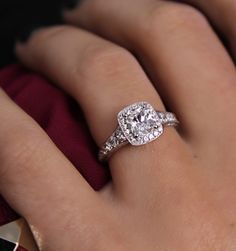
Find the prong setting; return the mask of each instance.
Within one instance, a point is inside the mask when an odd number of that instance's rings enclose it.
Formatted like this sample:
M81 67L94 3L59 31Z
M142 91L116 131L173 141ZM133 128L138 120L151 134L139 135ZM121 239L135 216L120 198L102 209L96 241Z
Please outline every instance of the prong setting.
M160 137L163 132L163 127L162 122L154 108L150 104L146 102L138 102L123 109L118 115L118 122L121 129L129 143L134 146L138 146L146 144Z
M119 113L117 117L118 121L118 126L111 136L106 140L102 146L99 151L98 157L100 161L107 161L110 157L113 154L119 149L129 143L135 146L139 146L144 145L160 137L163 133L164 127L175 127L179 125L179 122L174 113L163 111L159 111L154 109L149 103L145 102L139 102L125 108Z

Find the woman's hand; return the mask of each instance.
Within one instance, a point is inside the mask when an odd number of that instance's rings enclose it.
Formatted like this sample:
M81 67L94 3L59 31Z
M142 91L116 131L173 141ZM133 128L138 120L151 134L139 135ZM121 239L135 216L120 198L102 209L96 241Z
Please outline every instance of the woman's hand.
M93 191L82 177L35 123L1 92L0 97L0 115L1 119L0 140L0 191L14 208L27 219L34 232L40 248L45 251L65 250L88 251L214 251L236 251L236 245L236 181L236 159L235 155L236 139L236 117L234 113L236 105L236 78L235 67L229 55L203 15L198 11L187 5L165 1L143 0L108 1L102 0L85 0L80 9L65 14L68 21L73 24L78 24L118 43L124 48L81 29L70 26L54 27L37 31L25 45L18 44L16 51L22 62L31 68L44 74L73 96L80 103L93 136L99 147L116 127L116 114L124 107L138 101L147 101L160 111L166 106L177 115L181 123L179 132L171 128L166 129L164 135L150 144L140 147L126 146L113 155L109 162L113 181L100 192ZM222 19L222 30L231 42L235 38L223 25L226 19ZM233 23L227 26L233 28Z

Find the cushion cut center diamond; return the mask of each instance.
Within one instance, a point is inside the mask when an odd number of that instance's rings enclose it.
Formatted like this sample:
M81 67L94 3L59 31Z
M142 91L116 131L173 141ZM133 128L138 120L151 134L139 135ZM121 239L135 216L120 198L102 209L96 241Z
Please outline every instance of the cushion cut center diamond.
M163 127L159 118L156 112L153 107L149 104L145 102L141 102L132 105L123 109L118 115L118 121L121 129L129 142L133 145L142 145L147 143L159 137L163 132Z

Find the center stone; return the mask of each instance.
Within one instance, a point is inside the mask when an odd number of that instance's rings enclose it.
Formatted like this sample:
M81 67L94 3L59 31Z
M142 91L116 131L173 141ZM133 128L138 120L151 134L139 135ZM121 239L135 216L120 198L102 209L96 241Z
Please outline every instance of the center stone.
M152 141L159 137L163 132L163 127L159 118L156 112L153 107L149 104L145 102L139 102L125 108L118 114L118 122L125 136L129 142L133 145L142 145Z

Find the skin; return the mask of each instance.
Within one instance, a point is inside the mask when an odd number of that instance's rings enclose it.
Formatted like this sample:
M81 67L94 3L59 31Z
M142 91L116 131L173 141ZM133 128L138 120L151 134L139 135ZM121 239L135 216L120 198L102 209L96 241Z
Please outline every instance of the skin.
M109 161L113 181L98 193L94 191L33 120L16 106L4 93L0 90L0 114L1 118L0 139L0 191L11 205L28 221L35 235L40 249L44 251L66 250L75 251L131 251L236 251L236 245L236 181L236 158L235 154L236 140L236 119L234 112L236 105L236 74L233 60L235 49L235 1L213 0L209 1L199 0L188 1L184 4L166 1L148 0L85 0L80 7L64 14L68 25L42 29L34 33L27 43L16 45L16 52L20 60L27 66L45 75L74 97L83 109L90 129L96 143L100 146L116 127L116 114L124 107L137 101L144 100L160 110L168 109L176 114L181 122L179 131L169 127L159 139L143 147L125 147L118 151ZM230 47L231 57L208 22L206 16L224 36ZM200 8L201 12L190 5Z

